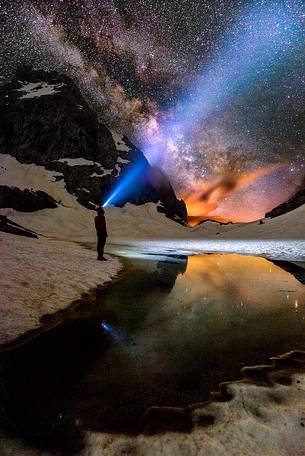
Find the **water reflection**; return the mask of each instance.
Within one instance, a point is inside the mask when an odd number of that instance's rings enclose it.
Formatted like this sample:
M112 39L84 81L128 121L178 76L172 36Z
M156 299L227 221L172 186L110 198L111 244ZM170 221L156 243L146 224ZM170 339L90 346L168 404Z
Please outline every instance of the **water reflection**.
M80 429L139 432L142 428L141 417L149 405L173 405L180 406L207 399L210 391L217 388L219 382L240 378L240 367L246 364L265 363L270 356L305 346L305 286L285 270L262 258L213 254L187 258L169 258L162 261L158 258L132 260L125 276L97 294L94 299L85 303L59 326L14 350L0 355L0 403L5 427L37 446L61 451L64 455L78 448L81 440Z
M147 317L142 327L137 333L137 341L151 362L150 367L154 372L159 372L171 370L182 374L195 367L193 360L198 356L211 371L215 363L220 364L224 370L226 364L231 362L232 358L241 365L247 363L264 362L268 352L275 354L288 350L295 344L303 344L305 332L305 287L291 275L272 263L262 258L233 255L207 255L200 257L190 257L185 274L178 277L174 287L157 314L152 311ZM200 363L198 363L198 373L200 377Z

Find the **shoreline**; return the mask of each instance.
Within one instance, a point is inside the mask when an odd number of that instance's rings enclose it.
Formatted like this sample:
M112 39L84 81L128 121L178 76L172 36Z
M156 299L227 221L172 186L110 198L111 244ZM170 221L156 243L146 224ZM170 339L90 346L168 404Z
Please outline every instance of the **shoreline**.
M43 238L33 239L0 232L1 256L1 285L2 291L0 299L0 308L2 315L0 341L0 347L35 329L39 329L41 325L41 319L45 319L47 315L51 315L71 306L76 301L82 300L85 295L98 286L102 286L116 277L122 267L118 258L110 257L102 266L96 259L95 251L85 249L74 242L51 240Z

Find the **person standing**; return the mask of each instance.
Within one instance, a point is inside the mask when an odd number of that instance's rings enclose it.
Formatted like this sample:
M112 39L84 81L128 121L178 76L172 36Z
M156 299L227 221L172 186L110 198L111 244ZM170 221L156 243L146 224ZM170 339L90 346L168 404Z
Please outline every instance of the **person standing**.
M107 260L104 256L104 249L106 241L107 233L105 215L103 207L99 207L97 211L97 215L95 218L95 226L97 234L98 241L97 242L97 251L98 255L97 260L102 261L107 261Z

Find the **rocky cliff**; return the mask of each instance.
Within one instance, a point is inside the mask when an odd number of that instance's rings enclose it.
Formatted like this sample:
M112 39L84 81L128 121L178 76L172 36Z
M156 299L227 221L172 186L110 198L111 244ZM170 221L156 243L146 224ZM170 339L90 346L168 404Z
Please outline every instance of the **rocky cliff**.
M12 155L21 163L32 163L62 173L58 178L64 180L67 191L76 196L79 203L88 208L92 208L106 199L121 177L140 161L143 165L141 174L115 204L122 207L127 201L138 205L148 202L158 203L158 211L163 212L169 217L181 223L186 223L187 213L184 202L177 199L171 185L166 176L156 169L151 167L140 150L135 147L127 138L107 128L100 120L96 112L90 107L73 81L64 75L54 72L34 71L29 68L21 68L13 80L0 88L0 152Z

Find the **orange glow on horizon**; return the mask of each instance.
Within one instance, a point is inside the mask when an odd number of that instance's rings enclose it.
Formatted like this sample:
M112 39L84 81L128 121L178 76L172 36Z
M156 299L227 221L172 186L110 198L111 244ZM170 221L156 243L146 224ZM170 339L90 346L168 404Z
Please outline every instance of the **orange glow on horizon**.
M263 176L271 174L279 170L284 165L275 165L258 169L242 175L233 172L229 174L221 176L211 181L204 181L198 182L196 188L183 196L188 212L188 221L191 226L195 226L201 221L209 219L224 223L229 222L242 222L256 220L255 216L251 217L251 208L237 208L238 213L231 217L222 217L221 214L209 216L218 206L223 199L247 187L257 179Z

